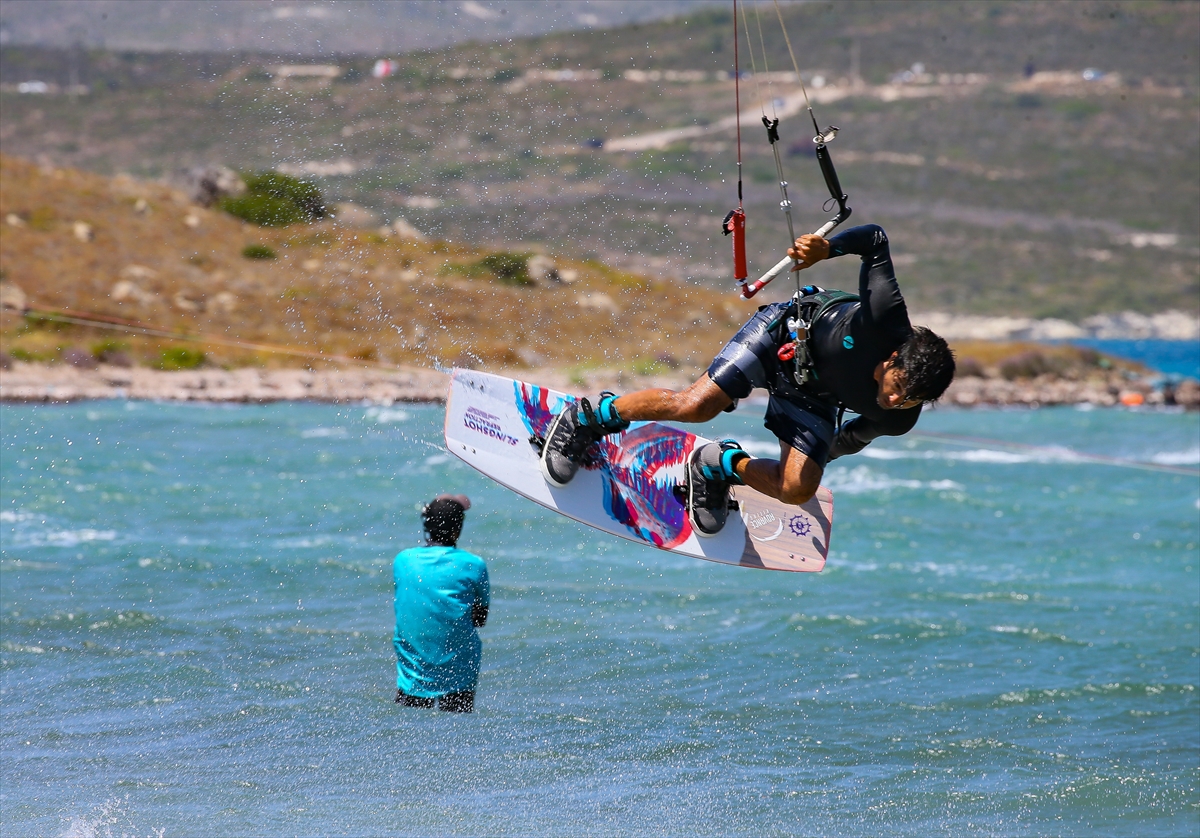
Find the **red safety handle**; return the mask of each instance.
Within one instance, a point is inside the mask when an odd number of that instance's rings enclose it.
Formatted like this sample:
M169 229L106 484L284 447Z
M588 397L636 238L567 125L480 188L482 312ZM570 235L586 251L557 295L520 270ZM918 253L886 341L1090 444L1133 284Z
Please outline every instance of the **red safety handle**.
M734 279L740 282L744 281L748 275L745 239L746 217L743 209L740 207L729 212L724 221L723 232L727 235L732 234L732 241L734 265Z

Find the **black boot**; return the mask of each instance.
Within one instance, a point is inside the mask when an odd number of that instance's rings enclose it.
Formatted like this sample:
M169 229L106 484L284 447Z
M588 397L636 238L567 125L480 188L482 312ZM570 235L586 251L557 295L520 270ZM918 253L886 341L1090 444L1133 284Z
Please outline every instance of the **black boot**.
M698 535L707 537L718 534L726 523L729 509L729 489L731 484L741 484L732 467L737 460L749 456L743 452L740 445L731 439L706 444L694 450L688 462L687 473L687 507L690 522Z
M547 432L540 458L542 471L548 482L557 487L566 486L574 477L580 465L586 461L588 449L605 435L622 431L629 427L629 423L620 417L613 404L616 398L614 394L606 392L601 394L598 411L594 411L586 398L569 405L552 421Z

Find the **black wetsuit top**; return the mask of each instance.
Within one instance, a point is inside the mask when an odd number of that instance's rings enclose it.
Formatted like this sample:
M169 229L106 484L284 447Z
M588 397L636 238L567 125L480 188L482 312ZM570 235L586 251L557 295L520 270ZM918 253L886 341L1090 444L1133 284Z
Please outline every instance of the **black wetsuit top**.
M771 395L764 424L784 442L823 464L828 459L857 452L878 436L906 434L916 424L921 408L886 410L877 403L878 385L873 375L877 365L888 358L913 332L895 276L885 232L877 225L865 225L844 231L830 240L830 258L854 253L863 259L858 292L861 302L845 302L826 311L809 329L816 377L801 388L790 377L791 364L780 363L776 352L788 339L786 323L790 300L761 307L714 360L707 373L731 399L746 398L754 387L765 387ZM860 415L835 431L835 419L840 405Z
M878 405L878 383L874 378L874 370L879 363L888 359L912 334L912 328L891 260L886 232L878 225L864 225L844 231L830 239L830 258L852 253L862 258L858 291L861 301L844 303L825 313L811 329L810 345L813 353L816 377L807 387L861 415L843 424L832 445L831 458L855 453L879 436L899 436L915 427L921 411L920 407L887 410Z

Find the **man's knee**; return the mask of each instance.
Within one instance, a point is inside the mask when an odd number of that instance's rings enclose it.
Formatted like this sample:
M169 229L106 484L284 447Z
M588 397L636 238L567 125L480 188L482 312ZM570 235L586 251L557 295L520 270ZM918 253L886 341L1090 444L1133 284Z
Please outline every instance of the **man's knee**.
M681 421L692 423L707 422L721 413L733 401L711 379L706 376L684 391L674 394L675 407Z
M785 503L793 505L801 505L812 499L819 488L823 471L809 460L798 473L784 472L779 499Z
M787 504L794 505L802 505L810 500L814 497L819 486L819 482L811 484L803 482L795 485L790 485L786 484L782 487L779 499Z
M692 423L701 423L706 422L714 418L721 412L722 408L704 401L691 400L684 398L679 407L683 422ZM686 397L686 393L680 395Z

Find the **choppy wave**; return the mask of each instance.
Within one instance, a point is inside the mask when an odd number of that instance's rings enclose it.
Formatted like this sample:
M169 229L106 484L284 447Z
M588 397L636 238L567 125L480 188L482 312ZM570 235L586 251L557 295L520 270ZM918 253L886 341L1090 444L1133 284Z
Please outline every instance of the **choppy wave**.
M86 543L102 541L114 541L117 537L117 532L113 530L99 530L91 528L83 528L75 530L56 530L16 533L6 546L14 548L41 547L72 547Z
M349 434L346 428L334 426L336 427L319 427L307 429L301 432L301 437L306 439L321 438L328 438L343 439L348 438Z
M366 410L364 414L364 419L371 419L380 424L387 424L405 422L411 418L411 414L407 411L395 408L379 407L373 407Z
M1035 627L1024 627L1009 625L993 625L988 627L989 631L1002 634L1016 634L1038 642L1051 641L1081 646L1090 645L1085 641L1079 641L1062 634L1043 631Z
M928 481L892 477L875 471L868 466L863 465L844 470L840 468L832 469L826 473L825 483L831 491L855 494L889 491L895 489L930 489L936 491L960 491L964 489L963 485L948 479Z
M778 441L767 441L751 438L739 440L739 442L745 451L753 456L762 457L778 458L780 450Z
M1118 695L1149 698L1164 695L1190 695L1196 692L1196 685L1190 684L1160 683L1130 683L1115 682L1100 684L1086 684L1080 687L1072 688L1029 689L1006 692L997 698L995 705L1000 706L1016 704L1034 704L1087 695L1107 696Z
M1082 457L1068 449L1049 447L1035 451L1023 452L986 448L959 450L923 450L890 448L871 445L859 454L870 459L889 460L916 459L925 460L945 460L977 463L1012 464L1047 462L1080 462Z
M1174 452L1161 452L1150 457L1150 461L1162 465L1178 465L1182 466L1193 465L1200 465L1200 447L1194 447L1189 450Z

